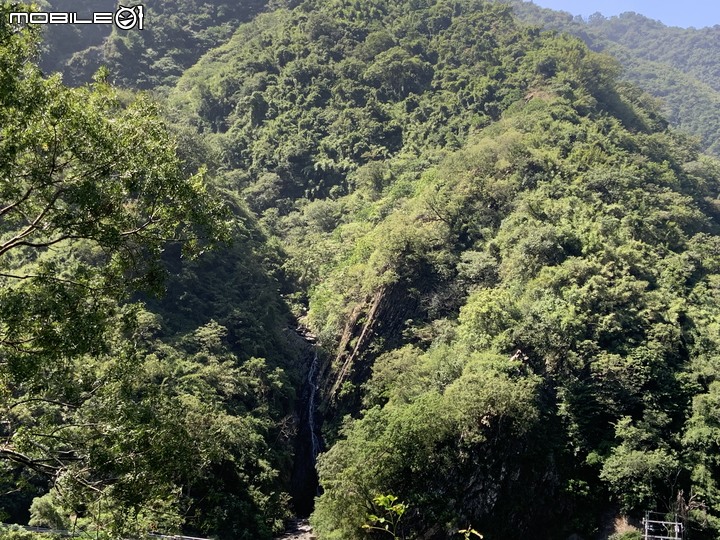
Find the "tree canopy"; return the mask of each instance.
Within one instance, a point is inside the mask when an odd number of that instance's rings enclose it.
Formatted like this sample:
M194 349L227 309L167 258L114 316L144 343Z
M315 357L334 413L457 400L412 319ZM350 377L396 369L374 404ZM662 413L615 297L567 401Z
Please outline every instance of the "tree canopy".
M293 397L288 377L276 363L295 354L279 331L287 321L270 279L263 271L260 235L243 209L209 185L207 171L192 164L157 105L147 96L113 89L99 73L93 84L70 90L56 76L45 78L33 62L37 38L32 29L12 29L5 15L14 7L3 5L0 16L0 481L10 495L2 495L3 518L26 519L30 512L31 523L60 529L95 529L118 537L150 531L220 532L226 537L268 538L273 530L281 529L288 506L284 490L289 482L278 471L288 469L293 419L289 409ZM161 302L152 296L180 283L192 287L202 302L221 304L219 299L207 298L194 273L194 259L211 248L221 249L227 274L247 263L254 271L231 279L243 281L257 296L248 300L241 282L236 294L223 296L224 302L235 301L230 313L219 308L208 310L229 327L234 319L257 313L253 301L262 302L267 317L253 321L252 329L230 328L196 312L184 325L163 322ZM21 499L45 493L23 509Z
M103 71L93 83L72 91L28 62L35 42L31 33L5 28L0 53L0 161L3 219L0 225L0 349L3 401L3 481L23 496L0 498L7 512L53 526L94 528L119 537L151 531L181 531L230 538L270 538L304 502L291 499L316 492L292 487L316 464L321 486L310 521L321 540L390 536L446 539L476 532L492 539L592 537L651 508L679 516L694 539L720 535L720 472L717 461L718 244L720 165L685 134L670 129L662 104L623 79L621 63L572 36L522 24L507 4L477 0L278 1L201 58L168 89L173 77L196 59L179 51L142 48L175 24L197 49L222 42L228 28L186 27L171 17L152 34L112 34L107 49L144 59L136 79L111 70L124 84L153 86L168 97L161 108L146 95L111 88ZM581 28L621 24L595 17Z

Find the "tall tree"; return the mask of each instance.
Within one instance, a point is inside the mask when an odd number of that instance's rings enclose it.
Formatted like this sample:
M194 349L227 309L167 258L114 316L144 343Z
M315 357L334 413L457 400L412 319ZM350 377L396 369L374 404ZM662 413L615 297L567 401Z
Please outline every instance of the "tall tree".
M158 109L147 97L120 93L104 82L102 72L93 85L78 89L65 88L58 77L44 78L33 61L38 38L32 29L12 27L8 16L17 6L0 5L0 265L0 393L3 402L0 453L3 462L27 467L55 479L72 464L93 468L87 454L79 453L61 427L67 413L92 394L78 368L90 366L135 327L135 310L123 305L134 291L160 288L162 274L161 255L168 242L181 242L187 255L226 235L223 205L208 193L202 174L185 175L172 138L160 118ZM122 361L114 369L123 371ZM131 358L118 352L117 358Z

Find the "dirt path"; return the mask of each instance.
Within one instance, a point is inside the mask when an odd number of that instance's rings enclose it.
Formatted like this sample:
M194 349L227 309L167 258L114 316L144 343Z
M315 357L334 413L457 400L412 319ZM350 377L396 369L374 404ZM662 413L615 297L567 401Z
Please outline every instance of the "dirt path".
M316 538L312 533L312 529L307 520L298 520L290 530L283 535L277 538L276 540L315 540Z

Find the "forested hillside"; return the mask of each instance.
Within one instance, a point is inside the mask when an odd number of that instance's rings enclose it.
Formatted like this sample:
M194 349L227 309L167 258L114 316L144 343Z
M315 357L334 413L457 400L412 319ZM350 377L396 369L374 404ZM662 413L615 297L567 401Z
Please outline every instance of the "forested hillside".
M523 0L497 0L513 6L514 12L523 22L572 34L580 38L594 51L608 53L621 62L624 79L632 82L659 99L659 107L672 126L699 138L702 150L719 156L720 124L720 81L715 67L720 54L717 28L688 29L674 28L632 12L609 18L596 14L587 21L564 12L545 9ZM67 83L75 85L90 81L94 72L102 65L110 66L112 80L125 86L166 91L186 69L193 65L204 53L228 40L239 23L249 20L266 8L268 2L257 0L230 2L219 0L201 3L189 1L167 3L151 0L145 3L148 18L145 32L131 33L116 30L110 35L110 27L95 26L81 31L71 26L49 26L41 66L46 72L61 71ZM112 11L114 0L95 1L43 0L39 4L42 8L60 11L75 10L85 14L94 11Z
M196 160L203 147L189 135L173 131L149 97L111 88L100 73L93 84L72 90L62 85L58 77L44 78L33 63L37 41L30 30L12 30L6 20L11 7L3 3L0 15L0 282L0 494L2 520L122 538L154 531L218 535L224 538L270 538L290 515L289 497L297 422L295 389L309 353L288 326L293 322L280 294L276 273L280 251L270 244L236 194L224 191L210 171Z
M647 509L679 517L690 539L710 540L720 535L719 422L720 164L687 136L671 129L656 99L624 80L619 61L593 51L579 38L526 25L507 4L477 0L291 0L275 2L172 82L190 56L163 72L176 52L150 52L132 80L116 70L100 71L92 84L70 90L32 65L33 36L0 26L1 201L0 213L0 377L3 399L0 456L5 488L0 504L10 519L121 537L153 531L252 539L272 538L292 515L308 513L318 540L398 537L412 539L639 538L632 527ZM129 86L163 87L163 103L107 84L113 79ZM109 38L116 48L160 38L130 32Z
M112 27L108 25L47 25L43 30L42 52L39 65L46 72L62 71L66 82L77 84L91 81L94 73L99 69L102 56L102 44L109 35ZM112 11L116 4L115 0L40 0L37 4L38 8L44 11L75 12L88 19L91 13Z
M702 148L712 154L720 156L720 74L716 68L720 59L720 25L698 29L670 27L636 13L630 12L607 18L598 13L592 16L586 21L567 13L541 8L531 3L520 0L511 0L514 10L523 21L550 29L571 33L580 38L593 50L610 54L620 61L623 67L623 77L637 85L661 100L663 113L673 126L700 138Z
M593 536L603 514L678 509L700 537L714 535L712 441L708 404L713 398L712 319L718 166L668 129L653 103L632 87L618 83L619 66L609 58L592 54L578 39L542 33L517 23L506 6L480 3L306 3L259 17L185 74L171 97L176 117L206 134L264 225L287 245L288 267L310 305L306 320L333 355L325 374L324 405L328 451L320 460L321 495L312 518L320 538L360 538L374 496L392 492L409 507L402 519L404 534L447 538L468 522L492 538ZM345 412L356 418L338 425Z
M266 0L215 0L211 2L201 2L197 0L147 0L142 3L145 15L143 31L126 32L111 25L93 25L82 27L67 25L50 25L46 27L41 67L47 72L61 71L67 84L77 85L88 82L102 65L109 67L111 78L115 83L126 87L146 89L158 89L172 84L183 71L191 66L208 50L225 42L240 23L250 20L266 6ZM111 12L122 3L115 0L40 0L39 7L46 11L77 12L86 17L93 12Z

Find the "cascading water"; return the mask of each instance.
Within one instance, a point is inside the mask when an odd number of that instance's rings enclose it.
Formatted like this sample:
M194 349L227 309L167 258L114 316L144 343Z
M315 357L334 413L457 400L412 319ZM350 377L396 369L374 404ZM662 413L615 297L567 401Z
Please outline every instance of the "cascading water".
M321 416L316 409L318 402L318 380L321 375L321 361L316 350L312 350L307 357L309 364L298 405L298 431L296 439L291 491L294 509L298 517L307 517L312 512L315 498L318 494L319 485L317 473L315 467L318 454L322 451L322 444L320 433Z
M320 449L320 441L316 433L315 416L315 400L317 389L318 356L316 351L315 353L308 373L307 381L309 392L307 412L307 421L310 434L311 455L313 467L314 466Z

